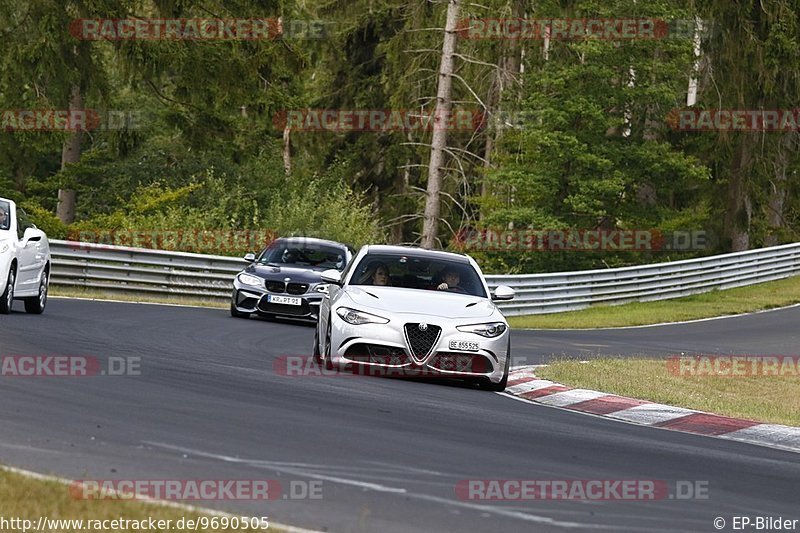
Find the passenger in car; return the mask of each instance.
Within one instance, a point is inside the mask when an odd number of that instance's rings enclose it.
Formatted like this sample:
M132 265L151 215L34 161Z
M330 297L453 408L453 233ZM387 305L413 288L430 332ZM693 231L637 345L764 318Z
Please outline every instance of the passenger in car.
M0 229L5 230L9 229L8 219L8 215L4 208L0 205Z
M378 262L372 264L365 274L361 277L360 284L369 284L379 286L391 286L391 280L388 267L383 262Z

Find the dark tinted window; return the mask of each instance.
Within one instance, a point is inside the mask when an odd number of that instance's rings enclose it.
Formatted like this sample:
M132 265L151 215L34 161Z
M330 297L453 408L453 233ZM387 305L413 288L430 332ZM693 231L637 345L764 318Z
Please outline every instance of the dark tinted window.
M412 255L386 254L367 254L356 267L349 284L356 285L376 285L375 280L383 279L375 273L386 267L389 274L389 286L423 290L446 290L450 292L486 297L485 291L480 276L470 264L454 260L421 257ZM452 282L445 289L438 289L447 278Z
M8 202L0 201L0 230L8 230L10 226L10 206Z
M270 263L280 265L288 264L305 267L317 268L323 270L332 269L343 270L346 265L346 253L344 249L326 245L306 243L294 243L283 241L275 241L263 251L258 259L259 264Z
M20 240L23 238L25 230L29 228L34 227L34 225L24 210L17 208L16 212L17 214L17 229L18 237Z

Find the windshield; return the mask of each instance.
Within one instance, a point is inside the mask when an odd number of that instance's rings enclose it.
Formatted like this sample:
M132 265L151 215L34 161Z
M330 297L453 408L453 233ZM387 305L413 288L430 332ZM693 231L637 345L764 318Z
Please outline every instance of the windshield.
M305 243L296 243L284 241L275 241L263 251L258 259L259 264L295 265L323 270L332 269L343 270L346 265L346 253L344 249L326 245Z
M390 286L411 289L443 291L482 297L487 297L479 274L471 265L460 261L435 258L429 258L412 255L388 254L367 254L357 266L350 282L351 285L367 285Z
M5 201L0 201L0 231L5 230L9 230L10 226L10 204Z

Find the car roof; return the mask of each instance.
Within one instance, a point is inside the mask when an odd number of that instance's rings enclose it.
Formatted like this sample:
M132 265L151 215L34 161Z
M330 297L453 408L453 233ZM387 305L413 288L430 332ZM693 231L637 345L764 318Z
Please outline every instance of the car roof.
M366 251L366 255L375 254L396 254L420 258L448 260L465 264L469 264L469 260L466 255L455 253L436 250L431 250L413 246L383 245L370 245Z
M272 242L279 242L277 241L292 243L319 244L317 245L323 244L347 249L347 245L339 242L329 240L310 237L279 237Z

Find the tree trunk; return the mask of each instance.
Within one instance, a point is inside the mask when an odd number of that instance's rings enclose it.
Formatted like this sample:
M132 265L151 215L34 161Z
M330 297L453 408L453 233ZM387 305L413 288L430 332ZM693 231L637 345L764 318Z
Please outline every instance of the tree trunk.
M62 147L62 156L61 169L62 171L70 164L79 162L81 155L81 146L83 138L83 130L77 129L69 134ZM75 216L76 192L74 189L60 189L58 193L57 216L63 223L68 224L73 223ZM70 110L79 110L83 108L83 101L80 86L75 84L71 90L71 95L69 105Z
M517 39L512 39L504 49L504 53L499 62L486 99L487 111L487 116L491 117L500 112L503 99L503 94L507 85L512 85L520 74L519 44ZM478 220L484 220L486 201L491 193L490 186L487 180L489 171L492 167L491 159L494 148L499 142L504 125L499 124L498 120L492 120L487 124L486 138L484 144L484 167L486 171L481 182L481 199L483 200ZM512 19L522 18L520 2L515 2L512 6ZM495 130L489 129L491 124L496 126Z
M290 134L291 130L288 123L283 132L283 160L284 168L286 176L290 176L292 171L291 150L291 139Z
M440 193L442 184L445 148L447 143L447 132L446 125L451 109L451 94L452 76L454 69L454 57L457 35L458 18L460 7L460 0L450 0L448 6L438 83L437 98L426 194L422 241L422 247L428 249L434 248L438 240L438 227L441 204Z
M749 139L742 135L737 141L737 145L731 163L731 170L728 181L726 208L724 220L724 236L733 252L748 250L750 246L749 233L752 214L752 206L746 177L750 166L750 152Z
M778 146L778 152L775 157L774 174L773 178L770 182L770 192L768 200L766 217L770 232L765 238L764 246L776 246L779 242L779 230L784 227L784 208L787 195L787 174L793 150L793 146L797 141L795 132L783 133L781 141Z

